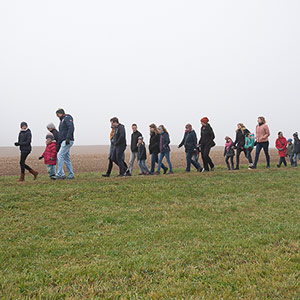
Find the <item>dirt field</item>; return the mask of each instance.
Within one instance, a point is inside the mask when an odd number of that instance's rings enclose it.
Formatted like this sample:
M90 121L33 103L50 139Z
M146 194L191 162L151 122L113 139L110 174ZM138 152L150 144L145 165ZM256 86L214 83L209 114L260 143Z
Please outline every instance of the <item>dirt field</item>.
M108 146L74 146L71 150L71 158L75 174L77 173L90 172L105 172L107 167L108 160L107 159L109 148ZM17 148L7 147L0 147L0 176L11 175L17 175L20 173L19 162L19 151ZM33 150L27 161L28 165L37 170L42 174L47 174L43 161L39 161L38 157L43 153L44 147L33 147ZM174 168L181 168L185 167L185 155L184 150L173 146L171 153L171 160ZM221 147L215 147L211 153L211 157L216 165L224 165L223 148ZM271 149L271 162L277 162L278 158L277 150ZM126 151L126 162L129 161L130 152ZM242 154L241 164L246 164L247 162ZM263 152L262 151L260 162L264 162L265 161ZM135 164L135 169L138 169L137 164ZM148 160L148 166L150 166L149 159ZM113 170L117 170L116 165Z

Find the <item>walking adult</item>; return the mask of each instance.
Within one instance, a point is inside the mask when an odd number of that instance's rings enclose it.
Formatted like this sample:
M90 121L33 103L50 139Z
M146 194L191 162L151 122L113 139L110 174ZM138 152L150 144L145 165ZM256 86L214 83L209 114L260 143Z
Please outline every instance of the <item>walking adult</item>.
M178 147L179 149L183 146L185 147L186 157L186 163L187 163L185 172L190 172L191 167L191 163L196 168L198 172L202 171L202 168L200 164L196 159L197 151L197 137L196 133L193 129L191 124L187 124L185 127L185 132L182 140Z
M34 170L26 164L26 160L32 149L31 144L32 136L31 131L28 127L27 123L23 121L20 125L21 130L20 130L18 138L18 142L15 142L15 146L19 147L21 153L20 158L20 163L21 173L18 182L23 182L25 179L25 169L29 171L34 177L34 181L37 178L38 174L38 172Z
M113 140L114 132L115 130L113 126L111 124L110 141L110 145L108 158L109 162L107 170L105 174L102 174L103 177L110 177L112 171L113 165L112 155L113 153Z
M237 125L236 136L234 144L234 146L236 149L236 165L235 170L239 170L240 159L240 155L243 151L245 156L248 160L250 165L252 165L253 161L250 153L248 156L245 147L245 139L246 135L250 133L250 132L245 126L243 123L238 123Z
M56 142L56 149L58 153L60 148L59 139L59 133L54 124L53 123L49 123L47 126L47 130L53 135Z
M277 167L280 168L282 163L285 165L283 166L287 166L286 159L285 159L287 152L287 141L285 137L284 137L282 132L278 132L278 137L275 144L276 148L277 148L280 159L278 164Z
M126 134L124 125L120 124L118 118L115 117L111 119L111 123L114 128L113 144L113 148L112 159L119 167L119 173L118 177L121 177L126 175L126 170L127 168L124 162L124 155L126 147Z
M143 135L138 131L137 126L137 124L132 124L131 144L131 154L129 164L129 168L128 170L130 177L132 174L134 162L134 161L138 159L138 138Z
M209 166L211 171L214 171L214 164L212 160L209 155L210 153L211 148L215 146L215 142L214 141L215 135L213 130L209 123L209 119L207 117L203 117L200 121L202 126L201 129L201 137L199 141L199 146L201 150L201 154L203 162L204 167L203 172L208 172L209 170Z
M155 171L155 164L159 162L158 161L160 150L160 135L158 131L157 126L153 123L149 125L150 129L150 133L149 150L151 157L151 167L150 174L153 175ZM165 175L168 170L168 169L162 162L161 167L164 171L164 173Z
M300 141L298 136L298 132L296 132L293 134L294 142L293 152L294 154L294 167L297 167L297 159L300 160Z
M268 126L264 117L259 117L258 119L258 123L256 127L256 149L255 160L253 166L248 167L251 169L256 169L259 158L260 153L263 148L265 155L267 163L267 168L270 168L270 164L269 145L269 141L270 131Z
M56 179L66 179L65 173L63 167L65 163L67 170L68 174L67 179L74 179L74 174L72 164L70 158L70 150L74 143L74 129L75 131L73 117L69 114L65 113L64 109L58 109L56 112L57 117L60 119L58 142L60 144L60 148L57 157L57 166Z

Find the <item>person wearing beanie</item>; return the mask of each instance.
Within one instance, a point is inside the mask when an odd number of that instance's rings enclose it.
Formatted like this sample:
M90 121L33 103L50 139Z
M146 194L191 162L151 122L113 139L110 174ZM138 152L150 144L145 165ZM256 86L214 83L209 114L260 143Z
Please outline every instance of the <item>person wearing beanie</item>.
M138 164L140 168L141 172L139 175L149 175L150 173L148 168L146 164L146 161L147 157L145 144L142 136L139 136L138 139L137 145L138 153L137 157L138 161Z
M225 161L227 166L227 170L230 171L230 170L234 170L234 163L233 158L235 154L234 151L234 144L231 138L227 136L225 138L225 144L224 153ZM231 164L230 166L229 161L229 159Z
M214 164L211 159L209 155L211 148L215 146L214 138L215 138L214 132L212 128L209 123L209 118L205 117L200 120L202 126L201 129L201 136L199 142L199 146L201 150L201 154L203 162L204 167L202 171L203 172L208 172L210 166L212 172L213 170L214 172Z
M291 166L294 166L294 148L293 141L290 137L287 141L287 155L289 158Z
M38 172L34 170L26 164L26 160L29 155L30 154L32 149L31 145L32 135L30 130L26 122L21 122L20 126L21 130L18 137L18 142L15 143L15 146L19 146L21 154L20 159L20 163L21 173L18 182L23 182L25 179L25 169L29 171L34 177L34 181L37 178L38 174Z
M56 142L56 146L57 152L58 152L60 148L59 139L59 133L54 124L53 123L49 123L47 126L47 130L51 133L53 134L54 138L54 139Z
M187 124L185 127L185 132L183 138L181 142L178 146L179 149L183 146L185 147L186 157L186 168L185 172L190 172L191 164L195 167L198 172L202 172L202 168L200 164L197 160L197 137L196 133L193 129L191 124Z
M278 139L277 137L275 145L278 150L279 156L280 157L279 164L278 163L277 167L280 168L282 163L286 166L287 166L286 159L285 159L287 151L287 141L285 137L284 137L282 132L279 132L278 135Z
M298 134L296 131L293 135L294 141L293 154L294 152L294 167L297 167L297 157L299 161L300 159L300 141L298 135Z
M54 139L54 135L50 133L46 135L46 148L42 155L39 158L39 160L43 159L47 169L49 178L53 180L57 179L56 178L56 168L57 156L56 143Z
M74 174L72 164L70 158L70 150L74 143L74 121L72 116L64 113L66 112L61 108L56 111L57 116L60 120L58 139L57 144L59 142L60 148L57 154L57 166L56 179L65 179L66 177L64 171L63 166L65 163L68 173L68 179L74 179Z

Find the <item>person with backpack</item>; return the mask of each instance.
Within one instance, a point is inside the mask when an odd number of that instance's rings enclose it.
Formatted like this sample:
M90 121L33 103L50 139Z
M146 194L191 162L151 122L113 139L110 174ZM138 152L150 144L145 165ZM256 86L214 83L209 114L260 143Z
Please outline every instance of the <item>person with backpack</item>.
M280 159L278 164L277 167L280 168L282 163L286 166L287 166L286 159L285 159L287 151L287 141L285 137L284 137L282 132L278 132L278 139L277 137L275 145L278 150L279 155Z
M227 170L230 171L230 170L234 170L234 163L233 158L235 154L234 151L234 144L231 138L227 136L225 138L226 143L225 144L224 153L225 161L227 166ZM230 166L229 161L229 159L231 164Z
M245 143L244 148L246 152L246 156L248 160L249 161L253 162L252 161L251 153L254 148L255 139L255 135L254 134L249 132L250 133L246 133L245 138ZM249 163L249 167L251 167L253 164L254 163Z
M291 166L294 166L294 152L293 154L294 148L293 141L290 137L287 141L287 155L289 158Z
M298 132L296 132L293 134L294 142L294 147L293 151L294 155L294 167L297 167L297 156L300 161L300 141L298 136Z
M196 133L193 129L191 124L187 124L185 127L185 132L182 140L178 147L179 149L183 146L185 147L186 157L186 168L185 172L190 172L191 164L195 167L198 172L202 172L202 168L200 164L196 159L196 155L195 154L197 151L197 137Z

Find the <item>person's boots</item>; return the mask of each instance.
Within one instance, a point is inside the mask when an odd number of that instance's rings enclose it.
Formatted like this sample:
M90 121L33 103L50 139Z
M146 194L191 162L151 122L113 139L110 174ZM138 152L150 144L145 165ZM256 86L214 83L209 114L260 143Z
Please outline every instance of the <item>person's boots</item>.
M21 173L20 177L17 182L21 182L25 181L25 174L23 173Z
M32 169L29 171L34 177L34 179L35 181L39 173L36 171Z

